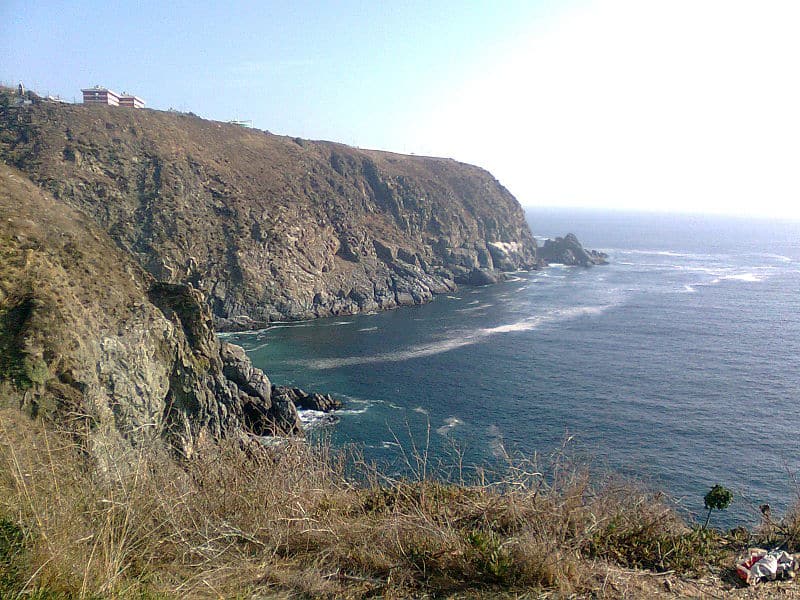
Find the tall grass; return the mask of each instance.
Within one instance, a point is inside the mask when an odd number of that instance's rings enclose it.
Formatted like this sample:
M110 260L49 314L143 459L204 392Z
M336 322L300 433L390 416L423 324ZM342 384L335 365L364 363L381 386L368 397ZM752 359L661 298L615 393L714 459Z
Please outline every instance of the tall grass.
M291 440L270 449L235 439L205 446L193 460L177 464L157 441L134 450L126 461L101 460L87 453L80 436L53 431L13 410L0 411L0 580L0 596L79 597L238 597L254 592L282 597L407 597L507 593L532 588L562 594L591 592L601 585L606 564L689 573L721 559L718 535L687 527L664 499L614 478L594 482L587 469L559 455L548 461L514 463L495 483L449 484L427 478L423 464L415 462L416 478L392 480L350 454Z

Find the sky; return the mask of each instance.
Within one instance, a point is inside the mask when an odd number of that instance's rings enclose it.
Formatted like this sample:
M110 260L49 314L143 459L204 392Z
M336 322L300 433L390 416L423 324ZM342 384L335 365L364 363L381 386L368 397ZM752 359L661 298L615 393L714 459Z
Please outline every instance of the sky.
M188 111L216 120L242 119L275 133L413 154L451 157L489 169L524 205L740 214L800 219L800 3L795 0L716 0L340 1L189 2L37 1L1 0L0 5L0 81L15 85L20 81L36 92L80 100L80 88L98 84L139 95L153 108Z

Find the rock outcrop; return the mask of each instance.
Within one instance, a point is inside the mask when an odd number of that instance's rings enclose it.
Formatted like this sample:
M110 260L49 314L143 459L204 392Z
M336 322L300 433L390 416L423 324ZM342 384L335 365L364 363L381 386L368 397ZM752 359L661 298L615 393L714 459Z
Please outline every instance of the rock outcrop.
M294 388L283 386L273 386L273 394L281 397L285 397L293 403L296 407L307 410L312 410L326 412L334 411L342 408L343 404L339 399L333 397L329 394L309 393L299 388Z
M0 164L0 400L19 404L37 416L54 415L62 425L73 421L91 432L97 456L108 456L153 437L161 437L182 455L191 455L201 439L231 435L299 433L302 429L293 403L273 398L271 382L263 372L254 368L241 348L220 342L214 333L212 317L201 292L186 284L157 282L116 246L109 236L80 213L48 196L18 171Z
M463 284L475 286L480 286L489 285L497 283L503 279L503 275L484 269L474 268L468 273L457 276L455 280L457 284Z
M454 290L457 281L489 283L501 272L536 267L536 246L517 200L484 169L450 160L357 149L336 143L301 140L207 120L180 113L145 110L128 111L99 106L36 104L24 107L0 108L0 159L19 168L60 201L84 212L157 280L191 285L205 293L216 321L229 329L255 328L273 320L298 319L385 309L429 301L434 294Z
M563 264L571 266L582 266L586 267L594 265L600 265L607 264L607 255L595 250L585 250L575 235L570 233L563 237L558 237L554 240L550 239L545 240L544 245L537 250L537 256L546 263L554 263Z

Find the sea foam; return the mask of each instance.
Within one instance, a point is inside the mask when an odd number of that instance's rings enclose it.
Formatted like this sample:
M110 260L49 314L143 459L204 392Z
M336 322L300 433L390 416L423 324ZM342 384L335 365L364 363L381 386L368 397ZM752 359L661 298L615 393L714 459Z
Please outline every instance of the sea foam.
M463 424L463 421L456 417L449 417L444 420L444 425L443 425L436 429L436 432L441 435L446 435L453 429L459 425Z
M495 335L533 330L545 324L556 323L587 316L597 316L616 304L596 306L581 306L562 309L554 309L544 314L530 317L511 323L489 328L481 328L469 331L454 332L450 337L433 342L411 346L394 351L363 356L299 360L292 363L302 367L317 370L326 370L357 365L405 361L435 355L480 343Z
M721 280L731 280L747 282L759 282L763 281L766 277L758 275L754 273L742 273L738 274L728 275L720 277Z

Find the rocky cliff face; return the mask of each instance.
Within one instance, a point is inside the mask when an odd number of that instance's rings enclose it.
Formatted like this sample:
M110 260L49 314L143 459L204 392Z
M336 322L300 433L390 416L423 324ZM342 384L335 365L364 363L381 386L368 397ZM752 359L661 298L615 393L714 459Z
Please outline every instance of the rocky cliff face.
M200 292L185 284L158 283L117 246L108 235L79 212L53 199L16 170L0 164L0 400L17 402L35 414L57 414L59 423L70 421L91 431L97 456L106 456L118 449L154 436L162 436L179 452L189 456L203 436L300 432L295 406L281 398L273 398L270 381L260 370L253 368L241 348L219 342L213 331L211 315Z
M16 166L54 196L87 214L159 281L189 283L206 294L213 313L226 326L251 328L272 320L305 318L383 309L428 301L435 293L454 289L455 281L490 280L495 272L536 266L535 245L518 202L487 171L450 160L400 155L356 149L338 144L294 139L175 113L114 108L37 104L23 108L0 108L0 159Z

